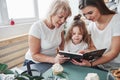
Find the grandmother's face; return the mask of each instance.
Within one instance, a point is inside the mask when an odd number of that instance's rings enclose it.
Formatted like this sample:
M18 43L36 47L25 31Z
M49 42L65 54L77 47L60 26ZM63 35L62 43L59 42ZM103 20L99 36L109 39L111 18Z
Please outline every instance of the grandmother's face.
M89 20L93 21L93 22L97 21L100 17L100 15L101 15L99 11L96 7L90 6L88 6L82 9L82 11L83 15Z
M54 15L53 15L51 19L52 19L52 23L55 27L59 28L66 20L68 16L65 11L62 11L58 12Z

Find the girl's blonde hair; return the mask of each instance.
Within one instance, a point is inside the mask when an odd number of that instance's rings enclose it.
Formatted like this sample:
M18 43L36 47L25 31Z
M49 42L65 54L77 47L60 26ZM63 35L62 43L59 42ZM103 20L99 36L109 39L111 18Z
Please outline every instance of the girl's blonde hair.
M71 14L71 10L68 0L54 0L51 6L50 7L49 11L48 12L48 17L53 16L51 15L55 15L59 12L65 12L67 16L71 16L72 12Z
M85 22L81 19L81 15L79 13L78 15L74 17L74 20L66 35L66 39L65 39L67 43L72 39L73 28L76 27L78 27L80 31L83 36L83 37L82 41L86 42L89 46L90 44L90 37L86 28Z

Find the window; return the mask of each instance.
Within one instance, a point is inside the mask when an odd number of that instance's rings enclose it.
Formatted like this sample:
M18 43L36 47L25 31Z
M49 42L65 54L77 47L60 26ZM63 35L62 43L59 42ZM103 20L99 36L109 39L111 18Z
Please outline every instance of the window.
M39 18L43 18L47 15L47 11L48 11L50 4L55 0L38 0L38 4L39 14Z
M38 18L43 18L45 17L50 5L54 0L0 0L0 28L2 24L3 25L9 25L10 21L10 19L13 19L17 25L18 24L31 22L35 22L33 21L40 19ZM69 0L70 2L70 4L74 13L76 13L76 10L73 10L78 8L75 7L74 9L73 7L75 6L71 5L73 2L76 3L74 4L79 3L75 0L71 1L73 0ZM75 2L73 1L75 1L77 2Z
M13 19L17 25L18 22L19 23L24 23L34 21L38 19L37 0L0 0L0 25L9 25L10 21L10 19Z
M53 0L0 0L0 25L9 25L10 21L10 19L13 19L17 25L17 23L24 23L29 22L33 21L32 22L40 18L44 18L46 15L48 9Z
M14 19L27 18L34 18L35 17L34 6L34 0L6 0L7 5L8 15L9 19L13 18Z

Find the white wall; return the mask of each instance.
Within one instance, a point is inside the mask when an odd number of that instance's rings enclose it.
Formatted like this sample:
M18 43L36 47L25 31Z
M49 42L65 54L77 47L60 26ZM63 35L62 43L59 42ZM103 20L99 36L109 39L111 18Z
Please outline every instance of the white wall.
M6 26L0 27L0 40L7 39L5 38L10 38L16 36L28 33L29 29L30 28L32 23L28 23L30 24L22 24L11 26Z
M79 3L79 0L69 0L72 13L72 16L71 17L67 19L67 25L66 23L67 28L67 30L70 26L73 20L74 16L75 16L80 13L78 12L80 11L78 7Z

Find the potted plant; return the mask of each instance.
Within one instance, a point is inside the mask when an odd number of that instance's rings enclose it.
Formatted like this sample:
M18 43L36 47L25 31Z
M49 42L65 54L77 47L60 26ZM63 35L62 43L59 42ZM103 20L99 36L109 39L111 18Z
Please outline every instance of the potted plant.
M29 61L26 66L27 66L27 70L23 72L20 74L16 71L15 72L15 79L20 80L41 80L45 78L43 76L42 78L42 73L41 73L38 71L34 69L31 69ZM33 76L33 74L34 74L34 75ZM36 74L38 75L35 75Z
M40 72L36 70L30 69L30 65L28 63L27 67L27 71L25 71L20 74L16 71L14 73L12 70L8 69L8 65L6 64L0 63L0 74L5 74L5 75L9 74L13 74L14 76L14 80L41 80L45 78L43 76L42 78L42 73L40 73ZM32 72L36 73L36 71L38 75L32 75ZM2 78L0 77L0 80L4 78ZM8 78L7 77L7 79L8 79Z
M36 72L40 75L32 75L32 76L27 73L27 71L24 71L24 72L20 74L16 71L15 72L15 80L41 80L45 78L43 76L42 78L42 73L41 73L36 70L31 70L32 72Z

